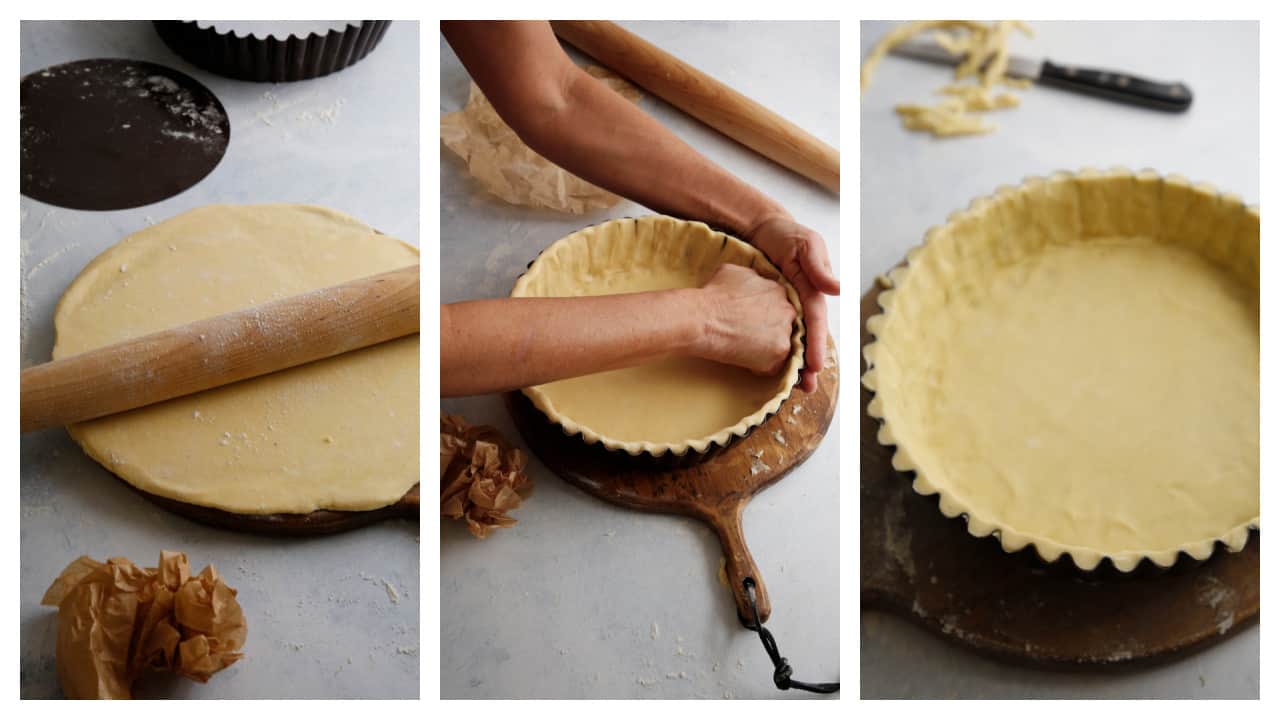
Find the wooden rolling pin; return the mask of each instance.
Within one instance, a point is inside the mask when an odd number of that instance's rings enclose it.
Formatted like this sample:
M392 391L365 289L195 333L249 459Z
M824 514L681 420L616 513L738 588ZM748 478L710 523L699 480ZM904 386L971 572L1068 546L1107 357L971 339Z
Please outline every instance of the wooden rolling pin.
M840 174L839 152L779 115L726 85L617 25L606 21L552 21L553 30L562 39L629 80L745 146L838 194Z
M419 332L419 266L415 265L176 327L30 368L21 373L21 432L25 432L94 419L312 362Z

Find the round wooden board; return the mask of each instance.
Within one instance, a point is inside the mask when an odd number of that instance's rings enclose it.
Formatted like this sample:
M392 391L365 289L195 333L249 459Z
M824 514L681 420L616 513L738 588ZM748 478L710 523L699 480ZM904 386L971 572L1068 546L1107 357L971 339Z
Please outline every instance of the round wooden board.
M416 484L397 502L384 507L366 511L319 510L303 514L278 513L258 515L242 514L183 502L145 492L122 480L127 485L148 500L165 509L205 525L241 532L281 536L312 536L332 534L355 529L383 520L393 518L419 519L420 485Z
M968 534L963 518L948 519L940 512L936 496L924 497L911 490L911 477L892 469L892 448L877 443L878 422L865 413L872 394L860 384L860 522L862 607L893 611L977 652L1021 664L1062 668L1134 667L1168 661L1218 642L1259 620L1259 535L1254 532L1244 550L1233 554L1221 548L1203 563L1185 556L1167 571L1145 562L1132 574L1124 575L1111 568L1090 573L1080 572L1067 558L1047 565L1029 548L1017 554L1006 554L994 537L976 538ZM876 301L882 289L878 283L861 300L861 346L870 342L865 321L880 310Z
M551 471L571 484L603 500L632 509L689 516L705 522L718 536L726 559L726 571L740 619L748 627L754 624L743 580L751 578L756 584L756 603L762 622L768 619L771 608L765 582L749 552L741 525L743 508L758 493L776 482L811 455L820 443L834 415L839 386L839 370L834 343L830 344L829 364L819 375L818 388L812 394L795 390L774 415L748 435L700 463L685 467L661 468L643 466L624 453L608 452L598 445L588 446L579 437L566 435L560 426L552 424L521 392L506 393L506 402L516 425L530 448Z

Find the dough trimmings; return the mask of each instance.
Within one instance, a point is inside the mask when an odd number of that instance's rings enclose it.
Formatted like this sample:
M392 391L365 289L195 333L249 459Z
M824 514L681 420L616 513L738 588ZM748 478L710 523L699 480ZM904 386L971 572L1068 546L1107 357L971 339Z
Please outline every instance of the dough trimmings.
M944 86L938 92L948 98L931 105L906 103L894 106L905 129L930 132L938 137L985 134L996 129L977 113L1016 107L1022 102L1012 93L993 93L997 83L1020 89L1030 87L1030 81L1006 76L1008 64L1008 36L1014 28L1028 35L1033 34L1028 24L1020 21L999 21L989 24L973 21L943 20L939 21L919 21L898 26L885 35L869 53L861 68L861 91L865 93L875 69L886 54L902 43L920 34L931 32L934 40L951 54L963 58L953 73L956 82L973 76L979 83L974 85L956 83Z
M317 510L370 510L394 504L418 482L418 336L414 335L279 372L69 427L70 434L94 460L142 491L178 501L242 514L307 513ZM418 250L335 211L310 206L280 205L216 205L197 208L135 233L96 257L68 287L55 313L55 359L171 327L418 263Z
M997 535L1008 553L1032 544L1046 562L1067 554L1086 571L1108 558L1119 571L1130 571L1145 557L1166 568L1182 553L1204 560L1219 542L1237 552L1259 524L1258 306L1260 213L1237 198L1179 177L1118 169L1030 178L1017 188L1003 187L935 227L890 276L892 287L879 296L882 313L869 318L864 383L874 394L866 412L882 421L878 442L895 447L894 469L915 473L914 490L923 495L938 494L941 511L950 518L964 513L973 536Z
M791 354L778 376L759 377L744 369L695 358L674 358L646 365L549 383L521 390L539 410L570 435L580 434L585 442L636 455L647 454L657 456L707 452L712 445L726 446L736 437L742 437L776 411L794 388L804 361L804 326L797 292L758 249L700 223L659 216L617 219L576 232L547 247L515 285L512 297L557 297L611 294L702 286L720 264L732 263L748 267L783 284L798 316L791 336Z

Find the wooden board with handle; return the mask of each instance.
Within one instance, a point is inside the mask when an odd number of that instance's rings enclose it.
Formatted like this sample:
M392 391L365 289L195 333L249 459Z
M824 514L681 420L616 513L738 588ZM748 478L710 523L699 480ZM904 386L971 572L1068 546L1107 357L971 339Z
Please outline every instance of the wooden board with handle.
M832 341L827 366L818 376L818 388L810 394L795 389L778 411L748 435L703 462L689 466L661 469L639 464L624 454L586 445L579 437L566 435L560 426L552 424L522 393L507 393L506 401L516 425L531 450L552 472L576 487L610 503L644 511L685 515L706 523L717 535L726 559L725 570L741 622L751 626L751 605L742 581L751 577L756 585L756 603L762 622L768 619L771 609L765 582L748 549L741 522L744 508L755 495L777 482L812 454L821 442L834 414L839 388L839 369Z

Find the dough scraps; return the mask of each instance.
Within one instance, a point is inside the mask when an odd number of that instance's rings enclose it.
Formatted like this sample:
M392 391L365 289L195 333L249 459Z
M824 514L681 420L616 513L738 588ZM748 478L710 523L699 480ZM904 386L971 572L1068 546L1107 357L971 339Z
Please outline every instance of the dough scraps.
M369 510L395 503L418 482L418 339L415 335L287 370L69 427L70 435L101 465L141 490L175 500L242 514L306 513L318 510ZM102 253L81 272L64 294L56 313L54 358L65 357L126 339L416 263L418 250L334 211L307 205L203 206L138 232Z
M214 674L239 660L248 629L234 590L223 581L212 564L193 577L185 553L162 550L157 568L140 568L125 558L112 558L103 563L83 555L69 564L47 590L40 604L58 607L56 665L61 688L68 699L131 699L131 687L146 669L172 672L203 683Z
M992 94L996 83L1024 89L1030 85L1028 80L1011 78L1005 74L1008 66L1008 34L1015 28L1028 35L1032 34L1030 27L1022 21L998 21L989 25L981 22L949 20L945 21L919 21L896 27L880 40L864 61L861 70L861 91L865 93L875 69L884 56L897 46L917 35L932 31L934 40L952 54L964 58L956 68L954 77L958 81L972 76L978 81L977 85L953 83L938 90L948 98L936 104L900 104L895 108L905 129L932 132L937 137L983 134L993 131L996 126L986 123L979 113L1018 106L1021 99L1010 93Z

